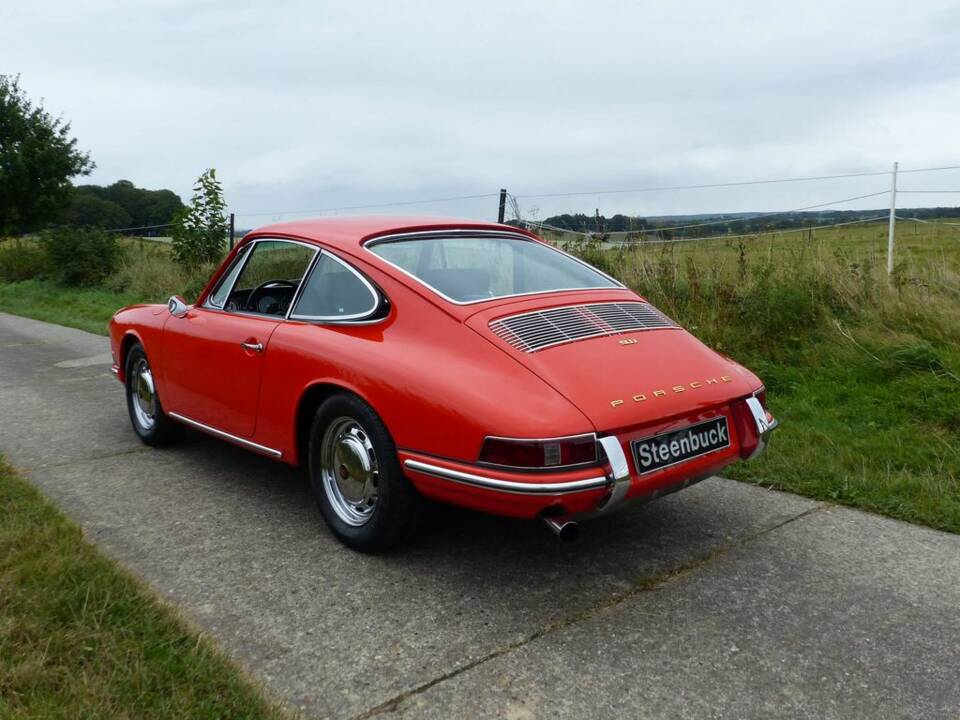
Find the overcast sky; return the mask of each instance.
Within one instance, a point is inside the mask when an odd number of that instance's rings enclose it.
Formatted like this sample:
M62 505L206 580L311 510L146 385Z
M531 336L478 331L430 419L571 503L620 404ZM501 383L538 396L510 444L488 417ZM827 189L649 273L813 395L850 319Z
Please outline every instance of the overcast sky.
M169 187L188 199L192 182L205 167L215 167L242 227L262 224L292 211L486 193L505 187L517 195L716 182L887 169L894 160L913 168L960 164L960 5L956 2L632 2L410 2L262 2L226 1L102 2L7 2L0 12L0 72L19 72L25 91L71 121L80 145L98 164L89 181L105 185L123 177L145 187ZM738 188L520 200L524 213L586 212L658 214L677 212L781 210L887 189L888 177ZM405 211L493 218L495 198L400 208ZM960 189L960 171L902 176L901 187ZM960 204L960 195L914 195L904 205ZM884 205L881 198L839 206L852 208Z

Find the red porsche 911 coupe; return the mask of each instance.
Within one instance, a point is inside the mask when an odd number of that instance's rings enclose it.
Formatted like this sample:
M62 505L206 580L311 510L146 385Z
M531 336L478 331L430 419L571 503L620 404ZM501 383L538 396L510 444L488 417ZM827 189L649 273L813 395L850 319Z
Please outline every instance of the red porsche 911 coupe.
M383 550L412 535L421 516L424 497L498 514L545 520L562 538L576 534L576 519L608 512L628 499L651 499L687 486L763 451L776 422L766 408L764 386L752 372L710 349L645 300L610 277L523 230L504 225L435 218L359 217L284 222L245 235L192 306L175 296L166 305L139 305L119 310L110 322L114 371L124 385L134 431L150 446L175 442L186 425L291 465L304 464L328 527L347 545L368 552Z

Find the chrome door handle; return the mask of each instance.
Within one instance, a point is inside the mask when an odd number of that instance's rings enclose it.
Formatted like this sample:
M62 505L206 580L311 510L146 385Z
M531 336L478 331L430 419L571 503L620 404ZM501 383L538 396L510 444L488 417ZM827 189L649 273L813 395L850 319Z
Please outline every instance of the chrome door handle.
M264 348L263 343L250 343L244 342L240 344L243 349L258 353L262 352Z

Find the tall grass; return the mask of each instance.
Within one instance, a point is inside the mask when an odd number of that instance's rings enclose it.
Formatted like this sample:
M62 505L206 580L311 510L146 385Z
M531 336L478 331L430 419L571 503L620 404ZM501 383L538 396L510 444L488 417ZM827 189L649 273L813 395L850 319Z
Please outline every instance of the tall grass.
M864 324L898 333L913 333L933 343L956 342L960 335L960 232L908 234L899 248L902 260L889 278L885 269L885 234L874 228L847 228L814 234L676 244L639 244L609 249L596 242L570 242L565 247L608 272L696 331L707 343L753 355L759 352L781 356L795 346L840 324Z
M769 402L783 423L768 453L761 461L729 468L734 477L860 507L960 533L960 232L935 228L900 233L895 274L886 275L886 235L883 229L861 226L814 233L666 245L642 244L613 249L597 243L568 242L565 247L610 273L668 313L710 345L754 369L767 384Z
M117 309L135 303L163 303L172 295L181 295L189 301L196 299L215 269L211 264L185 268L172 261L169 245L140 239L120 239L120 254L115 270L98 285L90 287L68 287L59 282L60 274L51 268L49 256L36 240L16 240L0 243L0 310L103 334L107 333L107 323Z
M125 243L125 249L117 271L104 284L106 288L115 292L135 295L147 302L162 302L176 294L184 296L188 301L194 301L216 269L216 265L200 265L187 268L172 261L170 247L165 244L141 240L130 240Z

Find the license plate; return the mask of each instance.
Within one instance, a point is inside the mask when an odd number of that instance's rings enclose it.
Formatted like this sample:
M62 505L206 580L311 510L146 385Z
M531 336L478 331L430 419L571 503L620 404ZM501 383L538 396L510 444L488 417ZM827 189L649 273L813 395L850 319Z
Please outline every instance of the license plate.
M680 463L730 446L727 420L724 415L716 418L680 429L633 441L631 445L638 474L644 474Z

